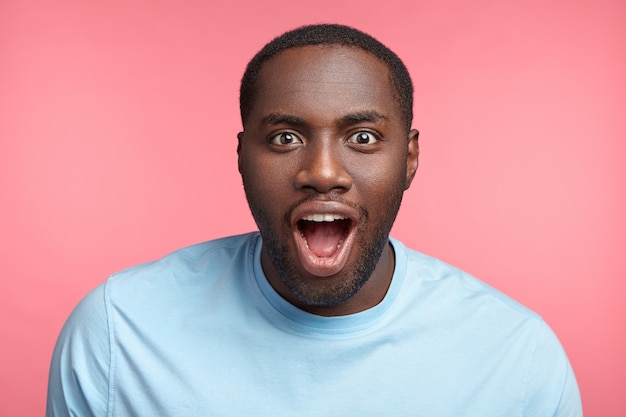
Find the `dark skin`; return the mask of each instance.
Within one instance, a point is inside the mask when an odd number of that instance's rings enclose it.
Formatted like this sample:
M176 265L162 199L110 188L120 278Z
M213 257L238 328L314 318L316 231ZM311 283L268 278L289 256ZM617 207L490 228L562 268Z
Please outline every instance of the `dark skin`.
M263 236L261 264L269 282L282 297L303 310L323 316L347 315L366 310L378 304L385 296L394 271L395 257L387 238L404 192L410 185L418 165L418 131L407 131L394 92L386 65L375 57L357 48L338 46L306 46L289 49L272 58L263 65L259 77L257 98L238 138L239 166L250 208ZM343 239L321 256L312 253L312 238L303 230L304 218L311 219L313 215L341 217L340 223L315 223L315 225L346 224Z

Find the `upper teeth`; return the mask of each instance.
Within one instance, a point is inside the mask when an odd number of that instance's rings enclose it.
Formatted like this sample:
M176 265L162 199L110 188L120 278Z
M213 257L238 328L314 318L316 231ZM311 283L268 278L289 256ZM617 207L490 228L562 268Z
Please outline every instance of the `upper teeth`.
M340 220L345 218L344 216L332 214L313 214L304 217L303 220L317 222L331 222L336 220Z

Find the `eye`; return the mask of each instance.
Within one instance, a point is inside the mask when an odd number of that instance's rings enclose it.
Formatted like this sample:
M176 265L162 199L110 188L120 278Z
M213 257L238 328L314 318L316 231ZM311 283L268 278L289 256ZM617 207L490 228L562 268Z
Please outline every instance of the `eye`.
M378 141L378 139L373 133L365 131L360 131L351 135L348 139L349 142L362 145L367 145L372 144Z
M270 143L277 145L288 145L293 144L302 143L302 140L296 135L290 132L282 132L270 138Z

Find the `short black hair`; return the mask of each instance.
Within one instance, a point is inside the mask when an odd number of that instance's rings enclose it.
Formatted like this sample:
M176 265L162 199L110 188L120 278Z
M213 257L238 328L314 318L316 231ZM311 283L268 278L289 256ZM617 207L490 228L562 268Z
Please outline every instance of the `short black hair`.
M386 64L390 71L390 76L396 99L408 130L410 130L413 116L413 85L406 66L395 53L373 37L361 31L348 26L336 24L314 24L300 27L285 33L275 38L263 47L250 61L247 66L241 81L240 92L240 111L243 124L252 109L256 96L258 75L264 63L272 57L286 50L297 47L312 45L337 45L355 47L373 55Z

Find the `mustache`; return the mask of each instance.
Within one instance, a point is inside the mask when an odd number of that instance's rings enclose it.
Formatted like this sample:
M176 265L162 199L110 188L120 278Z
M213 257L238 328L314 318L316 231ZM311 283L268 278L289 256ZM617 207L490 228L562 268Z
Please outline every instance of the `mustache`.
M293 211L300 205L311 201L330 202L337 202L349 206L357 212L359 216L359 221L362 223L366 222L369 214L365 208L354 203L335 193L326 194L316 193L304 197L291 204L285 214L283 219L286 223L290 223L291 215Z

